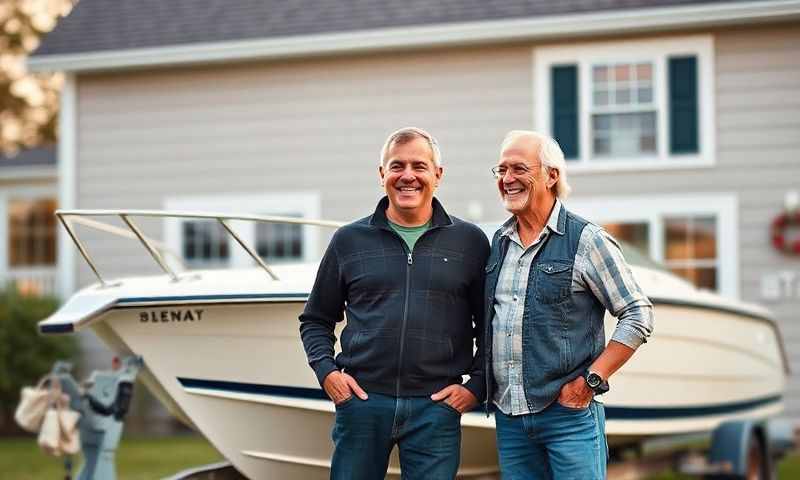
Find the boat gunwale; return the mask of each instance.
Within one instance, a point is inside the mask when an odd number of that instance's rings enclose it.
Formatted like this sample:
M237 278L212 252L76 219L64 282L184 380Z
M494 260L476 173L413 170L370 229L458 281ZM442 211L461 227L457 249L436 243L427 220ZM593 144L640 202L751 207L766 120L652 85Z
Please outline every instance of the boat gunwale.
M113 310L121 310L162 305L217 305L229 303L238 305L272 303L302 303L307 301L309 293L299 292L271 293L186 295L166 296L121 297L101 311L94 312L88 317L84 317L82 323L86 323ZM720 311L735 314L753 320L765 323L770 326L777 338L784 371L787 376L791 371L781 331L775 319L767 315L730 305L706 303L695 301L665 297L650 297L650 301L656 306L660 304L695 308L714 311ZM71 333L75 331L75 322L67 324L53 324L40 326L40 332L45 333Z

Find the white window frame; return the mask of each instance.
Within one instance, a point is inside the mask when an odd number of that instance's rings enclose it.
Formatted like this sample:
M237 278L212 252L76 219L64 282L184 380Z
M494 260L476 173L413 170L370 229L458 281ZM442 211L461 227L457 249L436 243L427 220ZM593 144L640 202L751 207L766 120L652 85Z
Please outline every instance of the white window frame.
M643 196L638 195L605 197L577 198L570 198L568 208L578 214L597 224L624 222L648 223L648 240L650 252L646 252L656 261L664 263L664 217L679 216L712 216L716 219L717 279L717 292L724 296L739 299L738 205L736 194L697 194Z
M164 208L168 210L225 213L229 214L242 213L265 215L278 215L297 212L303 218L316 219L320 217L321 205L320 193L314 192L288 192L286 193L224 194L192 196L168 197L164 199ZM178 218L164 218L164 236L166 245L173 251L182 255L182 224L187 220ZM303 262L312 262L318 257L319 241L318 229L306 227L303 231ZM245 268L255 266L252 257L231 238L229 244L230 253L228 268ZM255 248L255 237L256 229L255 222L245 221L231 221L230 226L250 247Z
M573 64L578 65L579 141L579 157L567 162L568 172L578 174L586 172L699 168L707 168L715 165L714 94L714 44L712 35L691 36L641 40L634 40L535 47L533 51L534 107L534 123L537 129L552 135L551 119L552 115L550 73L552 65ZM613 158L591 159L592 143L591 133L592 65L599 64L628 63L651 62L653 66L653 93L657 109L657 154L634 158ZM670 56L693 55L697 57L698 73L698 131L699 152L695 154L669 154L668 98L668 82L667 61Z

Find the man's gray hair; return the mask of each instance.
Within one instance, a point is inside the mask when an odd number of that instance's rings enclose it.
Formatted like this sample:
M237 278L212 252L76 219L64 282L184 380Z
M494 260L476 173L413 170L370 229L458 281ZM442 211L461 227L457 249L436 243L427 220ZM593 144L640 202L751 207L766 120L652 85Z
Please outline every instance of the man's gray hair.
M421 138L425 140L431 149L434 166L441 167L441 153L437 142L433 136L421 128L415 127L404 127L390 134L386 140L381 150L380 159L380 166L384 166L388 152L394 145L399 144L401 145L412 141L417 138Z
M559 180L553 187L555 195L562 200L566 199L571 192L571 188L567 180L566 165L563 152L554 138L534 131L522 130L514 130L506 134L501 146L501 152L506 149L509 144L522 137L526 137L534 139L538 141L540 145L539 157L542 167L543 174L547 175L547 169L556 169L559 173Z

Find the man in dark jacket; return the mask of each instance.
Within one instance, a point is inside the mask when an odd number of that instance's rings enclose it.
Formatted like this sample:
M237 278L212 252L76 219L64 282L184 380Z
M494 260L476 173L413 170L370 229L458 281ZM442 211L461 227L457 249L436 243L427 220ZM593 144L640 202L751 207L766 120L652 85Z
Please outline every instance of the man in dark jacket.
M434 138L418 128L405 128L391 134L382 148L379 176L386 193L373 214L336 231L321 262L314 286L300 320L300 331L307 357L322 387L336 405L336 419L332 434L334 445L331 479L384 479L391 450L397 444L404 478L453 479L458 468L460 448L460 414L476 406L485 393L483 330L483 274L489 248L485 235L475 226L448 215L433 195L443 175L440 153ZM348 320L341 336L341 353L334 358L334 325L343 319L344 311ZM463 374L471 377L463 385Z

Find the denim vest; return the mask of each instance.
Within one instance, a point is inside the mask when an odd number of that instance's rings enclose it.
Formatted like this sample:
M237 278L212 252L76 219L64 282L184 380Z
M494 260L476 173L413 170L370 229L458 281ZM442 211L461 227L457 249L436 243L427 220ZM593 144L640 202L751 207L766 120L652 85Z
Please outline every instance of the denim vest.
M562 206L558 219L559 233L551 232L531 265L524 307L522 337L524 391L530 412L540 412L556 399L563 385L583 374L605 348L604 319L605 308L590 291L572 292L573 269L582 231L588 222L568 211ZM495 388L491 364L492 346L492 321L494 314L495 291L499 275L508 247L509 237L500 235L499 229L495 234L486 268L486 321L485 338L486 352L487 402L491 402Z

